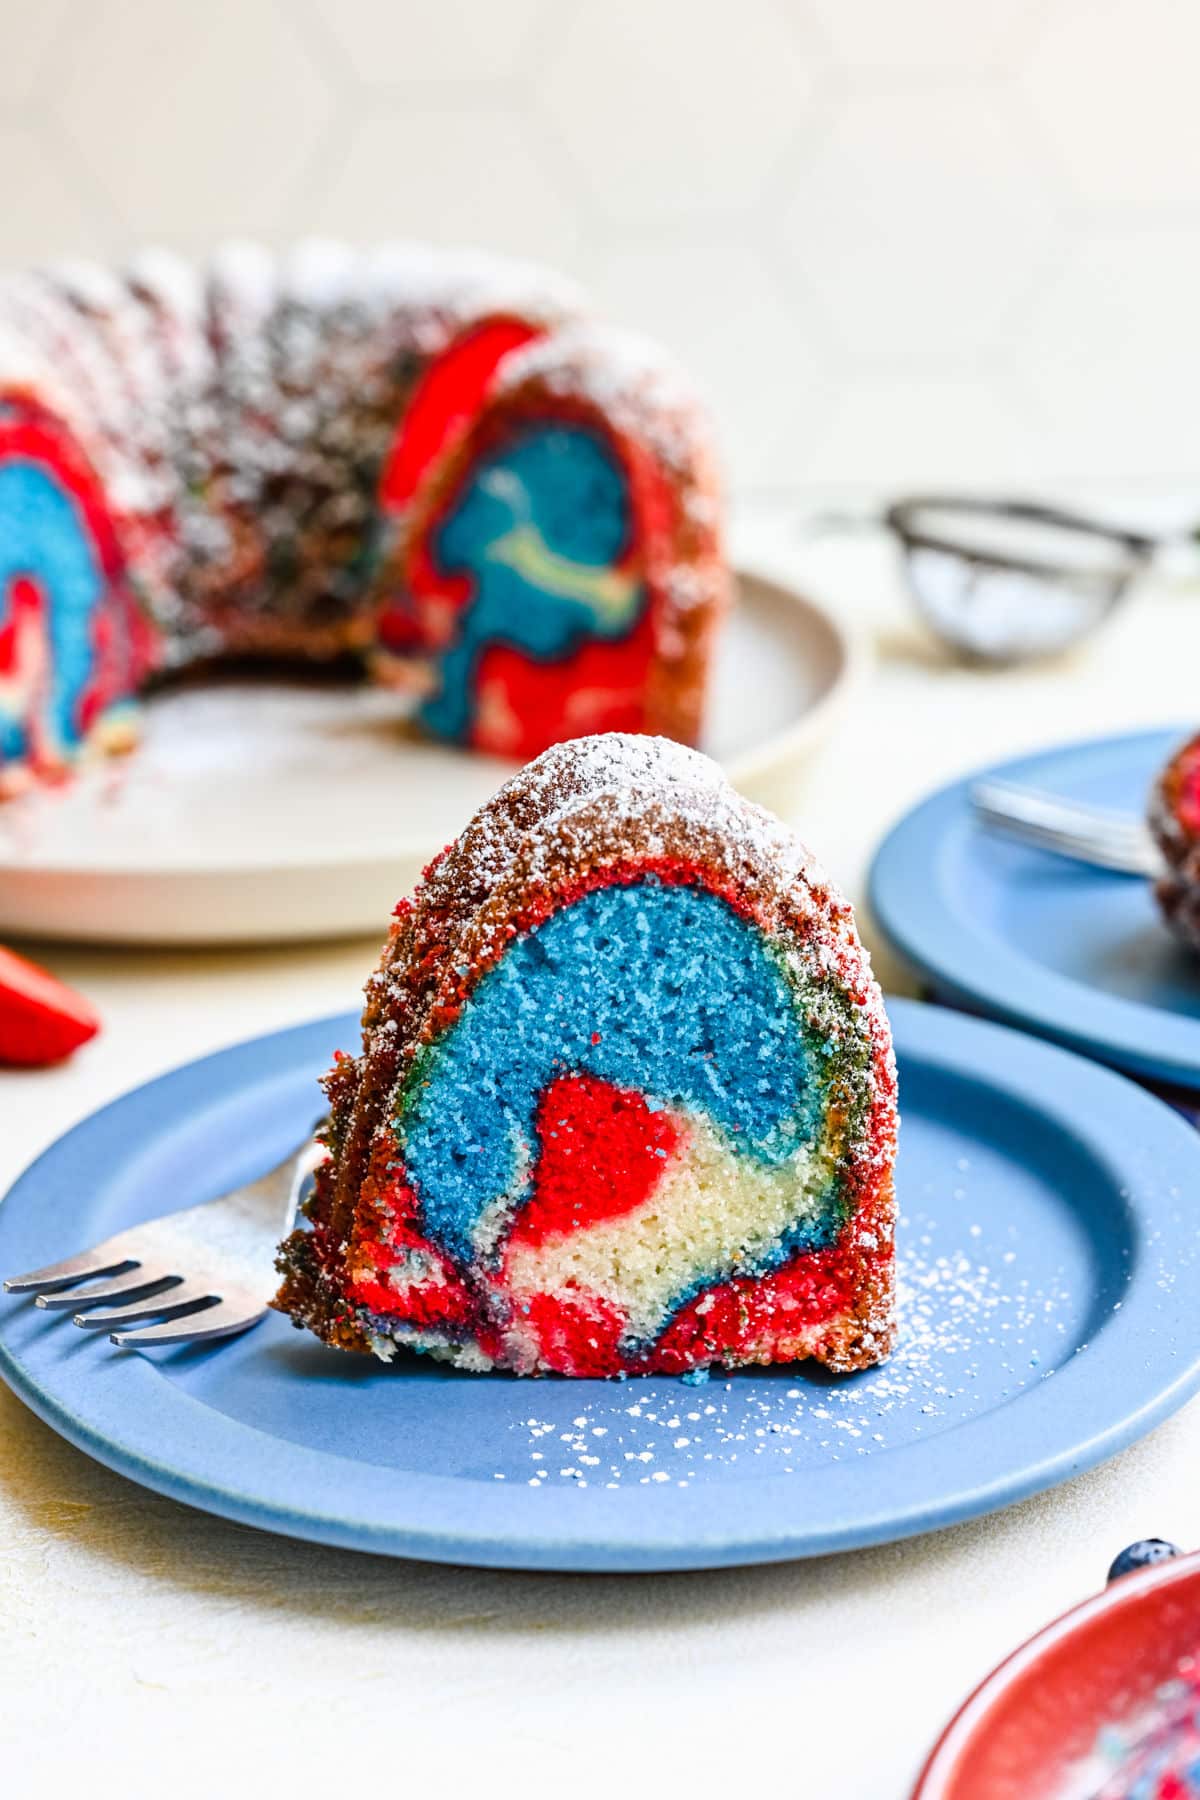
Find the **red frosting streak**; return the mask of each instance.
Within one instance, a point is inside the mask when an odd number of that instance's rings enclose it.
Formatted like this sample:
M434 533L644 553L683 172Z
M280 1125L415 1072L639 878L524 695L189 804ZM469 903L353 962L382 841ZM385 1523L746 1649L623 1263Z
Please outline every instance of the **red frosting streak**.
M820 1251L802 1252L780 1268L758 1277L740 1277L706 1290L677 1313L654 1347L654 1366L668 1373L684 1370L720 1354L746 1354L799 1334L828 1320L853 1304L855 1281L845 1265L844 1248L837 1244Z
M667 1113L652 1111L643 1096L589 1075L558 1077L540 1095L536 1118L539 1151L531 1197L514 1225L509 1241L534 1244L631 1211L650 1196L679 1141L679 1129Z
M567 660L543 663L508 645L491 645L481 657L476 675L471 745L487 753L528 760L561 738L615 731L638 732L646 726L646 683L654 651L654 623L646 610L628 636L616 641L589 639Z
M1178 758L1179 784L1176 811L1180 823L1188 834L1193 837L1200 836L1200 745L1190 747Z
M7 621L0 626L0 675L13 676L22 672L22 650L26 632L32 628L40 629L47 612L44 590L38 583L27 577L15 577L9 586L6 605Z
M489 320L465 332L427 366L416 384L388 456L380 484L380 501L385 512L400 512L414 494L421 479L454 435L466 427L479 409L492 378L503 357L541 335L538 328L523 320L503 318Z
M522 319L490 319L468 330L430 363L418 380L386 461L378 495L384 513L399 514L410 504L422 479L479 413L494 374L505 356L543 334L541 329ZM390 593L383 603L375 626L381 646L398 654L444 648L452 636L458 614L473 589L470 576L445 577L434 567L426 536L411 551L405 592Z
M526 1325L537 1338L542 1362L551 1372L573 1376L610 1376L626 1366L619 1345L626 1326L623 1314L611 1303L596 1296L580 1296L577 1300L565 1295L535 1294L521 1305Z

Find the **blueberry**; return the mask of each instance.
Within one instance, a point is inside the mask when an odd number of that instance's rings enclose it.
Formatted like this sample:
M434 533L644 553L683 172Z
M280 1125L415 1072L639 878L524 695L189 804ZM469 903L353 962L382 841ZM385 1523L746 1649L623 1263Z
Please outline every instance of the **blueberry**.
M1109 1583L1138 1570L1175 1557L1181 1554L1179 1547L1163 1539L1151 1538L1132 1543L1120 1552L1109 1569L1107 1579Z

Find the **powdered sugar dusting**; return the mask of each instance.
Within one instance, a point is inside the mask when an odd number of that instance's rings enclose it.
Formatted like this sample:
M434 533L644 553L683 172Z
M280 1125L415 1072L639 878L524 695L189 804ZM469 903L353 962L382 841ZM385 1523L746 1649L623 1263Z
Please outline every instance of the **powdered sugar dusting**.
M699 479L697 457L709 438L700 425L704 410L697 391L682 369L655 344L639 335L594 323L579 323L527 346L507 361L496 382L499 395L536 382L553 394L587 399L619 430L649 441L677 474L691 473L705 493L710 483Z
M537 1389L538 1404L510 1429L514 1449L492 1478L546 1486L688 1486L738 1476L784 1475L889 1452L938 1434L1007 1402L1047 1378L1076 1351L1077 1301L1063 1278L1023 1274L1019 1252L976 1258L964 1250L938 1251L927 1220L909 1221L898 1261L900 1331L893 1355L883 1367L850 1377L828 1377L809 1366L712 1378L700 1383L649 1381L626 1384L618 1401L580 1401L580 1389L560 1394Z
M476 249L438 249L418 243L394 242L379 246L364 258L362 281L364 291L380 307L400 308L414 315L442 314L459 321L512 312L546 323L559 323L585 311L586 297L575 282L546 267Z
M131 446L126 396L119 375L88 321L48 279L31 272L5 278L1 302L14 330L53 371L41 389L76 432L111 494L117 511L136 519L153 511L153 499L147 490L143 469Z

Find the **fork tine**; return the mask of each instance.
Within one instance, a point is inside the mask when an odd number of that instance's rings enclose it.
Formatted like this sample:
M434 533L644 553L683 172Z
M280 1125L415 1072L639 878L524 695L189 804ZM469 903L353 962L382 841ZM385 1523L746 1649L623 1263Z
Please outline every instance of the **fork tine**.
M49 1293L91 1277L114 1275L135 1266L129 1255L114 1255L104 1243L90 1249L56 1263L4 1280L4 1291L12 1293Z
M118 1346L133 1347L171 1345L217 1339L235 1335L259 1323L266 1314L267 1307L251 1312L226 1301L216 1307L184 1317L128 1331L110 1333L111 1341Z
M190 1287L184 1282L175 1286L158 1300L152 1297L130 1301L126 1304L73 1316L73 1322L82 1329L89 1330L121 1325L144 1319L173 1319L219 1305L220 1297L200 1287Z
M153 1270L136 1263L132 1268L116 1276L103 1278L83 1287L72 1286L65 1290L39 1294L35 1302L38 1307L49 1310L66 1310L105 1301L122 1299L130 1301L146 1298L180 1284L184 1278L161 1269Z
M289 1228L302 1184L325 1152L310 1137L270 1170L213 1200L158 1217L53 1264L3 1279L2 1292L31 1296L47 1310L71 1311L75 1324L86 1330L158 1320L147 1341L179 1341L226 1336L256 1323L266 1312L266 1295L273 1289L273 1250L282 1229ZM203 1317L203 1323L184 1329L184 1322Z

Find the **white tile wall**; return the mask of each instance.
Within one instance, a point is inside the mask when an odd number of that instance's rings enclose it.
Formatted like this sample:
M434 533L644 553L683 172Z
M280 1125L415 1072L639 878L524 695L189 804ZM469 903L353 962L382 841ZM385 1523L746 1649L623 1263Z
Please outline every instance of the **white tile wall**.
M36 0L0 0L0 261L78 250L113 252L152 237L200 252L222 235L253 232L280 243L304 231L478 242L551 260L585 279L610 314L670 341L707 386L723 427L729 469L740 490L901 487L911 483L1200 482L1200 9L1181 0Z

